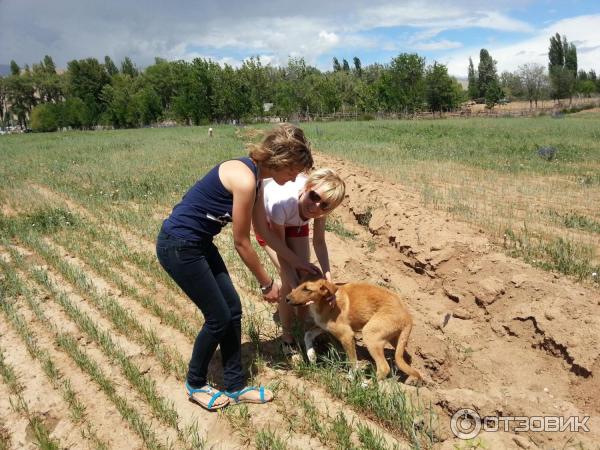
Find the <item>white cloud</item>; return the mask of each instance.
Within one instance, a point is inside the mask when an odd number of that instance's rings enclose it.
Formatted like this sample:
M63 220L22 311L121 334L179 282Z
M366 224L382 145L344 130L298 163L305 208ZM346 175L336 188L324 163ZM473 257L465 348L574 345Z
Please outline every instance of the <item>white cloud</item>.
M478 8L472 8L467 4L462 5L458 2L447 4L440 2L418 2L406 4L387 4L372 8L366 8L361 14L361 18L358 22L360 28L408 26L437 30L458 29L468 27L478 27L496 30L514 32L529 32L534 31L530 25L522 21L511 18L482 3Z
M340 40L338 35L336 33L332 33L324 31L320 31L319 34L319 40L323 45L328 47L332 47L339 43Z
M577 42L578 54L578 68L586 70L597 68L600 60L600 14L569 18L558 21L540 30L532 37L511 45L486 47L492 56L497 62L498 74L505 70L514 71L522 64L534 62L546 66L548 62L548 55L549 39L558 32L563 36L567 36L569 42ZM449 74L462 77L467 75L468 58L472 57L475 66L477 66L480 47L466 49L443 58L438 61L448 65Z

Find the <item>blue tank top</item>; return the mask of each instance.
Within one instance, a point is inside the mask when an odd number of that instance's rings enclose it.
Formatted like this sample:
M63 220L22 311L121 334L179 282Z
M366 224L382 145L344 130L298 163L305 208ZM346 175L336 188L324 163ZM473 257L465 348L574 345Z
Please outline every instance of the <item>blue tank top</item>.
M196 241L208 236L213 236L219 233L223 227L232 221L233 196L223 185L219 177L219 167L223 163L219 163L202 178L195 183L182 198L181 202L176 205L170 215L163 223L163 231L172 236L191 241ZM255 163L248 157L243 157L237 159L245 164L253 173L256 178L257 190L259 185L258 169Z

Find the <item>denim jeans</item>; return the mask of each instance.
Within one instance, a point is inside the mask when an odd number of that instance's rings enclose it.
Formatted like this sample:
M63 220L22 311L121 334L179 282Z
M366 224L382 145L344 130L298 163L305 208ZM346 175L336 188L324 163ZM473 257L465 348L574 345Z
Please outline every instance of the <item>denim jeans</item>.
M220 345L224 374L225 389L229 391L239 391L244 385L244 376L241 361L241 321L242 311L240 299L233 285L226 267L210 236L197 241L188 241L173 237L161 230L158 236L156 248L158 260L164 269L201 311L204 316L205 321L195 341L188 370L187 381L193 387L201 387L207 384L207 375L208 367L218 345Z

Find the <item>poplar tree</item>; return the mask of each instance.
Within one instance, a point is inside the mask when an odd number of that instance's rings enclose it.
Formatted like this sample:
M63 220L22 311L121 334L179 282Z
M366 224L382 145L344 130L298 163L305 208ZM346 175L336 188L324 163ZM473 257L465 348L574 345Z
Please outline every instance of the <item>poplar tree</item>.
M550 78L552 86L552 95L554 99L569 97L571 103L575 86L577 74L577 51L574 43L569 43L566 36L561 36L558 32L554 36L550 37L550 44L548 54L549 63L548 68Z
M473 58L469 57L468 78L468 95L471 100L473 100L478 97L479 93L478 83L476 71L475 71L472 59Z

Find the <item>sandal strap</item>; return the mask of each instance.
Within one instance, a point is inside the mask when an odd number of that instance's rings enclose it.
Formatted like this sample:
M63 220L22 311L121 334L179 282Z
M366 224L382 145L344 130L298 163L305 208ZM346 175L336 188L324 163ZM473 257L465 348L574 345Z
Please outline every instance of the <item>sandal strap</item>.
M223 392L226 396L232 399L237 402L240 396L248 392L253 391L259 391L259 397L260 401L264 403L265 394L265 390L264 386L249 386L239 391L227 392L228 391Z
M208 409L212 408L216 400L221 396L225 394L224 392L217 390L212 387L208 385L203 388L192 388L186 380L186 388L190 397L192 397L194 393L200 393L213 394L210 399L207 405Z
M186 381L185 385L187 390L190 395L194 393L212 393L213 391L220 392L208 385L205 386L207 387L201 388L192 388L187 381Z
M208 406L209 409L212 408L216 400L222 395L224 395L225 394L221 391L217 391L211 398L207 406Z

